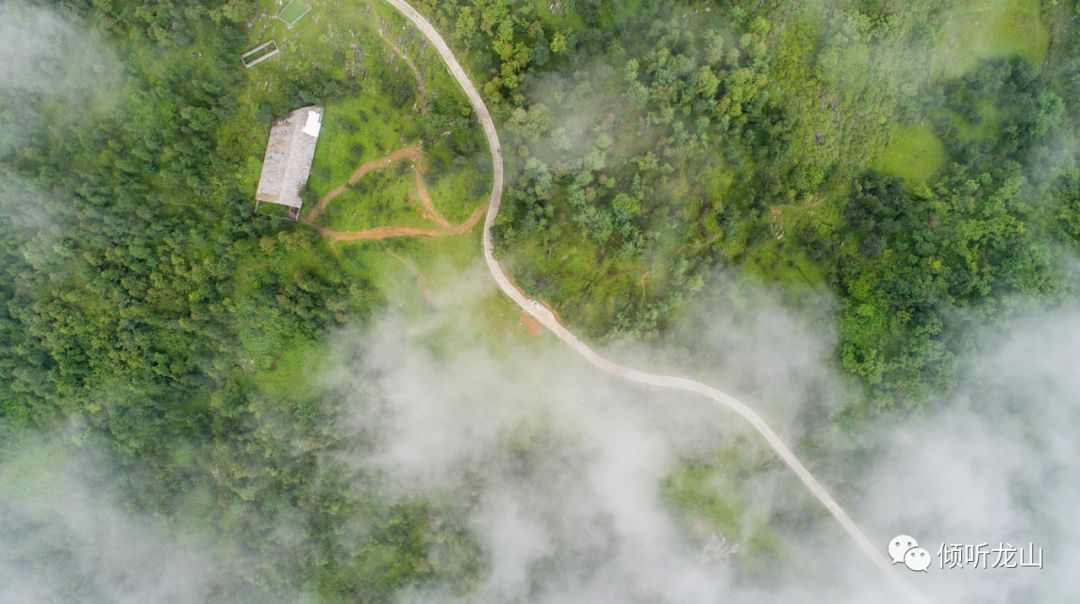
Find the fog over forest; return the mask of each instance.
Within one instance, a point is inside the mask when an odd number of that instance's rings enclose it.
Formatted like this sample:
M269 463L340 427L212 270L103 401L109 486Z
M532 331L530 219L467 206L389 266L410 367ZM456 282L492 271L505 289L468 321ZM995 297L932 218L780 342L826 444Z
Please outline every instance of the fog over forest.
M366 251L328 245L315 230L251 218L247 212L254 161L247 130L266 126L279 107L257 99L289 84L276 103L337 102L354 94L355 77L302 82L296 68L250 86L236 71L213 79L248 41L247 20L214 14L222 40L139 46L147 34L169 39L168 28L103 19L113 39L77 20L78 11L0 0L0 284L0 376L0 603L322 602L329 592L358 601L420 603L854 604L904 602L834 520L739 415L696 397L634 386L595 369L547 334L528 336L491 281L475 244L464 269L439 256L460 251L395 242L362 242ZM882 551L894 535L910 534L935 557L927 573L893 570L932 603L1080 602L1080 438L1080 305L1071 293L1080 279L1075 243L1047 224L1070 219L1050 202L1066 198L1079 148L1068 109L1031 64L946 45L911 45L868 70L877 86L834 82L843 102L891 110L916 96L908 82L929 64L961 72L992 56L987 83L949 79L932 96L949 128L985 94L1007 94L1030 75L1031 105L1045 110L1044 132L1003 151L987 141L964 142L1005 175L943 157L939 182L874 181L860 152L879 131L855 126L800 155L783 138L827 128L774 102L765 88L769 24L705 15L682 34L641 38L641 63L606 43L590 57L560 56L545 34L516 32L563 66L531 74L519 91L486 87L508 141L508 203L497 236L508 267L529 296L566 292L563 309L582 309L581 338L628 366L701 380L744 400L762 414ZM1045 568L939 568L938 546L1041 547ZM815 74L846 75L844 43L876 28L830 15L832 1L803 7L836 31ZM796 288L746 257L784 255L790 241L808 267L815 284ZM846 198L820 220L791 218L789 234L771 229L770 210L813 211L834 188L872 209L857 216ZM650 65L694 46L719 75L694 64L670 82ZM433 108L418 132L444 132L464 116L456 100ZM717 96L736 86L721 77L746 83L745 114L717 118ZM818 180L797 192L754 164L775 161L801 177L821 168ZM955 365L955 382L944 388L906 391L922 371ZM454 36L489 54L499 27L467 36L464 16ZM865 40L865 57L888 53L896 40L875 32ZM694 18L653 7L656 24L674 30ZM668 91L683 107L657 110L645 86ZM880 283L886 280L919 311L896 311ZM873 354L895 354L892 376L872 375ZM943 287L941 257L971 270ZM885 346L932 332L933 350ZM957 228L901 239L920 224L940 220ZM688 197L725 179L721 195L700 194L716 207L696 207ZM376 266L370 257L388 252L428 260ZM908 312L927 323L864 331ZM930 238L975 234L955 251ZM994 0L981 18L1009 15L1007 2ZM852 172L828 188L824 169ZM393 93L412 101L407 72ZM195 42L208 60L188 70ZM373 37L349 51L368 60ZM897 210L918 201L931 209L924 215ZM857 242L837 235L860 220ZM373 72L368 103L387 73ZM959 37L952 19L935 35ZM916 126L935 136L929 111ZM372 109L363 127L389 119ZM914 261L894 259L941 244ZM158 70L156 51L176 61ZM750 151L783 140L760 158ZM921 269L933 278L908 282Z
M633 602L892 602L887 584L828 515L817 509L810 524L777 527L782 555L763 577L737 571L739 535L728 535L727 551L707 553L708 536L683 525L660 497L660 485L680 456L695 457L734 442L744 454L764 462L767 468L736 486L750 504L745 522L768 520L817 506L804 489L734 414L695 399L626 386L595 371L552 343L496 352L471 337L459 311L490 292L481 273L472 272L470 288L436 292L432 317L417 325L387 316L367 333L344 332L334 339L342 363L324 376L332 397L346 397L351 411L338 428L352 444L326 455L319 467L346 467L366 484L374 474L390 496L428 496L467 518L465 529L483 549L484 569L473 593L455 595L451 587L437 584L407 589L401 602L574 602L583 600ZM1033 543L1045 550L1046 569L940 570L935 564L925 576L912 574L909 581L933 601L1010 602L1036 593L1035 601L1066 601L1078 591L1068 570L1078 554L1068 544L1079 536L1070 502L1075 501L1080 397L1072 360L1080 350L1080 307L1025 318L986 338L986 354L970 362L956 400L936 402L898 428L879 426L858 443L845 439L824 447L864 450L869 459L838 478L861 487L840 497L866 532L884 547L893 534L911 534L935 554L939 543ZM199 601L205 587L258 560L223 562L212 540L187 540L157 520L126 510L104 493L88 489L80 475L108 461L98 455L75 454L70 434L59 434L48 445L28 445L22 456L55 455L45 474L21 475L19 455L5 462L0 477L6 522L2 572L6 594L53 594L57 574L71 570L100 587L101 601ZM808 383L835 380L820 359L808 360L806 351L827 350L828 336L760 291L749 291L756 309L770 309L745 327L725 321L723 333L706 334L717 349L736 343L749 359L770 359L777 368L757 383L770 396L770 414L792 442L801 429L790 421ZM64 565L26 572L24 556L57 547ZM470 346L443 350L446 329ZM719 306L709 316L740 311Z

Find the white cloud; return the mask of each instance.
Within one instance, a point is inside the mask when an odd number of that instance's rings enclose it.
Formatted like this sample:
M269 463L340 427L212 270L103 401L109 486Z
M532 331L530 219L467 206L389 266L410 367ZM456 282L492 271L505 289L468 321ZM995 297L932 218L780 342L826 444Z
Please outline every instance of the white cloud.
M689 534L660 496L660 484L682 458L735 443L747 431L735 416L701 401L623 384L595 371L553 343L526 346L476 341L460 296L436 305L434 317L419 324L390 320L366 335L358 366L342 370L366 384L352 402L358 422L377 435L377 452L361 464L386 476L394 490L458 502L487 558L478 586L461 596L440 585L411 588L400 598L406 602L833 602L848 603L900 601L881 577L782 465L732 484L752 506L743 522L768 518L781 545L768 573L748 573L741 564L706 559L700 537ZM850 487L837 495L882 549L894 533L914 533L933 554L941 540L1038 542L1054 565L1073 561L1065 546L1076 538L1076 486L1064 478L1076 472L1078 394L1073 362L1080 342L1080 313L1033 318L1007 329L965 376L957 399L904 423L894 415L867 429L866 444L847 466L826 468ZM711 342L700 349L742 351L713 357L717 375L737 376L740 389L769 400L768 414L792 434L802 434L799 405L812 398L843 396L827 363L833 337L759 292L741 292L758 297L741 312L755 313L753 322L710 310L711 330L695 329ZM910 579L935 601L1012 602L1020 592L1041 594L1037 602L1056 602L1072 588L1065 574L1019 569L950 574L932 571ZM753 438L743 453L754 459L772 458ZM817 441L836 438L812 433ZM748 534L724 535L736 541Z

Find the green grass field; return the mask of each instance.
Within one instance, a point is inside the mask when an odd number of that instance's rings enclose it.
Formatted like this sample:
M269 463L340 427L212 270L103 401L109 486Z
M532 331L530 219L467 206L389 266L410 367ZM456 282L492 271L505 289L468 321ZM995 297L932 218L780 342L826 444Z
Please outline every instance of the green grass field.
M418 202L413 170L408 160L400 160L383 169L370 172L327 205L324 214L316 221L337 231L358 231L381 226L405 226L428 227L433 226L430 222L423 220L417 210Z
M486 159L478 162L463 158L441 175L425 174L426 182L435 205L448 221L456 224L464 221L471 215L478 205L485 202L491 190L490 176L490 166Z
M903 128L895 133L887 147L881 151L873 163L873 168L887 174L901 178L911 184L925 183L944 165L946 158L945 150L941 142L929 127L915 125Z
M1040 16L1040 0L994 0L990 1L970 0L964 8L951 12L945 24L941 40L935 51L935 62L947 77L962 74L979 64L982 60L1019 54L1037 64L1042 62L1048 50L1050 35Z
M319 378L332 369L328 364L333 358L326 343L300 339L283 342L283 352L276 356L272 364L255 375L255 382L262 391L286 400L301 401L316 399L324 392L319 385Z
M322 131L318 143L308 187L319 197L334 187L344 183L359 165L382 157L415 142L417 138L417 125L411 116L392 106L386 97L373 90L327 106Z

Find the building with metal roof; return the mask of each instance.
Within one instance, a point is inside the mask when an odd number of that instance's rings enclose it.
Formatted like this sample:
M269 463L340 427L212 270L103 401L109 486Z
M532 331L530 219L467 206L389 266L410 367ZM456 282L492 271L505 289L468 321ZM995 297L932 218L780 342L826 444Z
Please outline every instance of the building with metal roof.
M260 202L273 203L289 207L289 218L298 219L302 202L300 194L308 179L322 122L323 108L318 106L310 106L295 110L285 118L275 121L271 129L256 195L256 210Z

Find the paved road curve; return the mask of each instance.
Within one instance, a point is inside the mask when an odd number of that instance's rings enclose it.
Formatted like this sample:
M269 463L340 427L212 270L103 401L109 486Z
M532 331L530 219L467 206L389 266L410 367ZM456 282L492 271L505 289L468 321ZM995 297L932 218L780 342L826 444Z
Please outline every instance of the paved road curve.
M491 275L504 293L557 337L596 367L625 379L652 386L696 393L736 412L755 427L773 449L842 526L863 552L910 601L922 604L928 604L901 576L900 572L907 572L903 565L894 567L886 556L885 542L874 546L841 507L759 415L744 403L710 386L685 378L652 374L620 365L599 355L556 320L552 313L545 308L536 306L512 283L494 256L491 231L500 208L504 174L500 143L494 122L482 98L451 50L429 21L403 0L385 0L421 30L434 46L465 93L483 128L491 153L493 169L493 186L483 230L483 254Z

